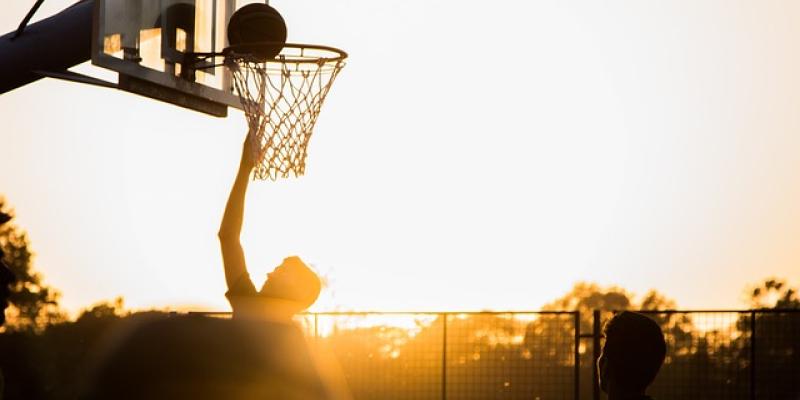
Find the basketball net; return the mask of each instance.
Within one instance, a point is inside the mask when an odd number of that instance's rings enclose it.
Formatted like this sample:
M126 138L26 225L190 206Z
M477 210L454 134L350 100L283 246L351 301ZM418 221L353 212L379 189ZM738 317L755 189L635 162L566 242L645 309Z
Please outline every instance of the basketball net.
M323 103L337 75L345 64L343 58L326 58L312 54L314 50L298 45L287 45L279 56L265 62L255 60L248 55L230 57L226 63L232 73L233 83L239 97L248 121L250 140L256 164L254 168L254 179L275 180L279 177L286 178L292 175L298 177L304 174L308 144Z

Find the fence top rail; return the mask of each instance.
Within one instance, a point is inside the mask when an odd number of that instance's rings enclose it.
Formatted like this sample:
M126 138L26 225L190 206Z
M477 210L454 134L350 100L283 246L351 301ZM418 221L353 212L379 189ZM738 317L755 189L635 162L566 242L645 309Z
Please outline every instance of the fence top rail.
M602 311L613 312L615 313L625 311L631 311L644 314L680 314L703 313L738 313L742 314L747 313L800 313L800 309L779 309L760 308L756 309L700 309L678 310L671 309L661 310L599 310Z
M580 311L533 311L517 310L511 311L507 310L505 311L341 311L307 312L299 314L306 316L358 316L381 315L476 315L522 315L526 314L547 315L575 315L580 314ZM702 309L680 310L669 309L663 310L627 310L645 314L682 314L705 313L737 313L741 314L750 313L800 313L800 309L764 309ZM190 311L186 313L190 315L228 316L232 314L231 312L221 311ZM626 310L594 310L617 313Z
M351 311L310 312L304 314L309 315L332 316L361 315L498 315L521 314L568 315L577 314L577 311L521 311L516 311Z
M579 311L329 311L325 312L305 312L297 315L314 316L350 316L383 315L502 315L525 314L552 315L574 315L579 314ZM195 315L231 315L231 312L203 311L190 311L186 314Z

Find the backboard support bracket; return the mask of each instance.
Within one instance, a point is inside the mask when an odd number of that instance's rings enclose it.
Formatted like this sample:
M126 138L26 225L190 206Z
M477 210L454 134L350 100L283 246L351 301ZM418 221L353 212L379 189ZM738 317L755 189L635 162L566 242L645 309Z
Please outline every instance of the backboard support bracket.
M223 118L227 116L228 106L202 97L196 96L168 87L159 85L146 80L127 75L120 74L118 88L124 90L147 97L208 114L214 116Z
M201 97L196 96L130 76L120 74L118 84L67 70L63 71L51 71L37 70L33 73L44 77L108 88L124 90L144 96L219 117L227 117L227 106Z
M103 87L117 89L118 85L112 82L102 80L67 70L61 71L51 71L35 70L34 73L43 77L47 77L62 80Z
M45 0L37 0L36 2L29 11L19 25L17 30L11 38L12 41L16 39L22 35L29 22L34 15L38 10L44 1Z

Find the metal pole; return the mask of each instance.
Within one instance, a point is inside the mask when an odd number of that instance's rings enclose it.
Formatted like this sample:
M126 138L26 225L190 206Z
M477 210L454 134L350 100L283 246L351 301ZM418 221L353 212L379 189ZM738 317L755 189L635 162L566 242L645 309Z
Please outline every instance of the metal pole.
M581 341L580 332L580 323L581 325L580 316L580 312L575 311L574 316L575 332L574 341L575 339L574 348L574 373L575 377L574 382L574 399L577 400L580 398L580 339Z
M444 313L440 315L443 321L443 333L442 356L442 377L441 396L442 400L446 400L447 371L447 324L448 314Z
M755 400L756 398L756 310L751 310L750 314L751 318L750 345L750 399Z
M36 81L45 77L36 71L61 72L73 66L91 60L93 1L85 1L77 3L50 17L26 26L21 36L16 36L16 31L0 36L0 87L0 94L4 93Z
M30 20L37 11L41 5L45 0L37 0L36 2L21 22L16 32L11 39L11 41L21 36Z
M600 392L599 379L597 365L601 350L600 345L601 334L600 321L600 310L593 310L593 352L592 373L593 381L592 385L593 389L593 400L600 400Z

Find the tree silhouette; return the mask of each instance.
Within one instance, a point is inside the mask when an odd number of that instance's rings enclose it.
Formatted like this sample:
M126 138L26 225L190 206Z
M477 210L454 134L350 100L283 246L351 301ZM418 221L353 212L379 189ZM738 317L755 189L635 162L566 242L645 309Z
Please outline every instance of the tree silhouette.
M0 246L5 254L5 261L16 276L17 282L11 286L11 294L9 300L10 306L7 312L9 318L5 329L12 330L28 330L40 332L49 324L64 321L65 316L58 304L60 293L48 285L44 284L42 276L33 269L33 254L30 248L30 242L25 231L15 225L13 221L0 225ZM0 199L0 213L5 214L13 218L13 212L6 209L5 199Z
M632 308L632 301L633 295L629 292L622 288L615 286L604 288L595 283L585 282L578 282L573 286L571 290L561 297L549 303L545 304L542 308L543 311L579 311L581 314L581 332L591 332L593 325L593 310L626 310Z
M81 389L81 385L85 383L92 360L91 356L101 342L114 328L134 316L122 313L122 301L119 297L112 302L100 302L84 310L74 322L60 322L46 326L43 331L20 330L8 332L0 335L0 368L6 377L5 400L68 399L78 398ZM137 313L141 316L149 313Z
M749 301L751 308L797 309L800 308L800 298L796 289L791 287L783 280L775 278L770 278L751 289L750 294Z
M741 352L740 363L755 368L756 394L758 398L800 398L800 380L785 378L800 376L800 312L784 311L800 309L800 300L797 289L791 287L782 279L770 278L750 289L749 303L754 308L765 309L760 312L755 312L755 325L753 326L752 315L741 316L736 325L741 332L754 332L755 341L748 335L743 335L738 341L748 343L740 346L745 350ZM755 345L756 355L755 361L750 359L750 345Z

